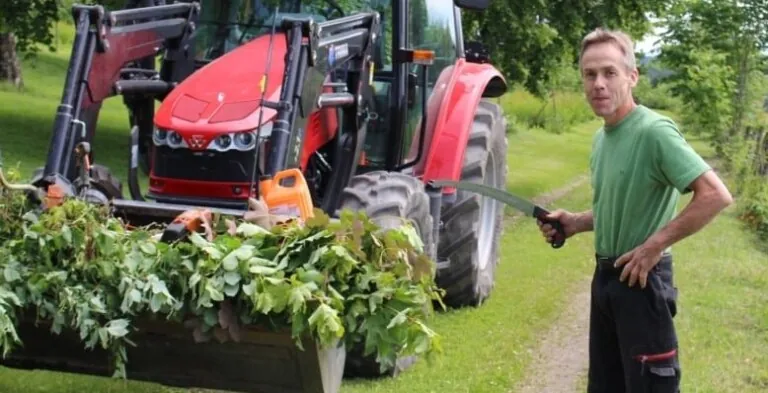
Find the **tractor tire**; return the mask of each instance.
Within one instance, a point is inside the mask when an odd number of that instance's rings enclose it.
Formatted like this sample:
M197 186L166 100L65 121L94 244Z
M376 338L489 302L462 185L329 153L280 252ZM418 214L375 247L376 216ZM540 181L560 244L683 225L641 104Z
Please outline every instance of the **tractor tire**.
M112 174L108 168L99 164L93 164L91 167L91 187L99 191L108 199L123 199L123 189L121 181ZM44 167L38 167L33 171L32 182L35 182L42 177Z
M442 206L440 232L437 254L439 263L436 280L439 287L445 290L443 301L449 307L479 306L489 297L494 286L494 275L499 259L499 247L503 226L503 204L490 198L484 198L474 193L458 190L455 202ZM486 101L481 101L475 113L465 153L461 176L462 181L485 184L500 189L506 190L507 163L506 156L507 149L506 121L499 105Z
M364 211L370 219L383 229L392 228L402 225L402 220L406 219L414 226L421 238L427 253L433 253L435 244L432 235L433 221L430 212L430 202L422 181L414 177L401 173L381 171L374 171L352 177L349 186L343 191L338 210L349 209L355 211ZM363 378L392 377L403 371L415 362L415 357L411 356L398 359L395 367L382 373L374 356L363 356L363 342L347 350L344 374L345 378Z
M92 187L97 189L103 193L110 199L123 199L123 189L121 181L113 175L107 167L97 164L91 166L91 183Z

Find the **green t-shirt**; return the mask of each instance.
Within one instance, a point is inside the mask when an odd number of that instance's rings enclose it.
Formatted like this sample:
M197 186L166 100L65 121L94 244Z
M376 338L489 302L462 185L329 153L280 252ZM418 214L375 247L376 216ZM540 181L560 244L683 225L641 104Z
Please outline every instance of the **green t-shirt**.
M657 113L640 104L635 109L616 125L602 127L594 137L590 159L591 179L593 190L593 210L596 253L600 255L617 257L639 245L674 218L681 193L688 193L691 182L711 168L693 149L686 141L672 120Z

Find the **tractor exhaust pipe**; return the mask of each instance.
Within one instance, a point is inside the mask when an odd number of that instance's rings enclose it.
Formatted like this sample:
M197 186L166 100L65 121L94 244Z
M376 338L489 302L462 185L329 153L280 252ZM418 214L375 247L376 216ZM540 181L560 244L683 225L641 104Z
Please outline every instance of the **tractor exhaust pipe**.
M132 199L139 201L144 201L138 181L139 151L139 130L138 126L133 126L130 133L131 143L129 168L128 177L129 189Z

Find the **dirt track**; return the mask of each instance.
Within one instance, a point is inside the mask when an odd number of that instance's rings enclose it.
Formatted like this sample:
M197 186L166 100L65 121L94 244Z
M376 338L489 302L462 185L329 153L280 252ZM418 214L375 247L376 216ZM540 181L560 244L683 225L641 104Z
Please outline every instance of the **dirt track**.
M579 390L579 384L587 369L588 342L589 280L582 280L574 283L569 298L570 302L566 305L557 319L545 333L541 334L539 344L533 351L533 360L526 373L526 378L514 387L510 393L573 393ZM534 198L535 202L542 205L547 205L564 196L588 180L588 176L580 176L565 186ZM514 220L522 216L516 215L509 219Z

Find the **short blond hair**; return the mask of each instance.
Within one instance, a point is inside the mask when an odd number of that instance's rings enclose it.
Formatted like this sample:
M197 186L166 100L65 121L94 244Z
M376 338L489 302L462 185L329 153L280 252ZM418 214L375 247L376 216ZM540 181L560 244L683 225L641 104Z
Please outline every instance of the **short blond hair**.
M634 50L634 44L632 38L625 32L618 30L608 30L600 28L597 28L585 36L581 45L581 51L579 57L580 63L583 55L587 48L593 45L608 42L612 42L617 45L624 55L625 63L628 69L632 70L636 68L636 62Z

